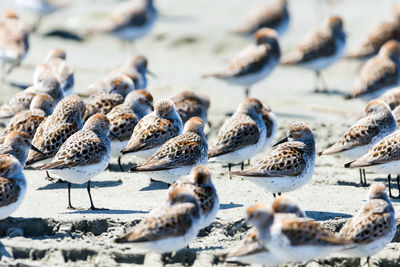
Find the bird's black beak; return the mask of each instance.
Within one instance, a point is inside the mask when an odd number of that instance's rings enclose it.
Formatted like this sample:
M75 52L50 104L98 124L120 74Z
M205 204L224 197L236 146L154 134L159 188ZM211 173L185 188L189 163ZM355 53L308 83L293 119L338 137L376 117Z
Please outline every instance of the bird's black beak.
M154 111L154 107L152 103L148 103L148 104L151 108L152 111Z
M39 154L46 155L44 153L33 145L31 143L31 149L35 151L36 152L41 153Z
M153 72L149 70L147 70L147 73L154 78L157 78L157 75Z
M121 142L123 142L122 139L121 139L110 131L109 135L113 137Z
M279 141L275 144L272 146L274 147L280 144L284 143L288 141L288 136Z

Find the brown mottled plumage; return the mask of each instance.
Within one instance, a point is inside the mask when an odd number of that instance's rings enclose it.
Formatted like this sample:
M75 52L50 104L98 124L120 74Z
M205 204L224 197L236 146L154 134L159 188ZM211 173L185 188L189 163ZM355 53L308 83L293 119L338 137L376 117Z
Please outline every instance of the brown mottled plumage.
M286 31L289 21L289 13L287 7L287 0L275 0L274 3L263 8L259 8L259 7L252 12L248 15L246 20L238 27L233 32L244 35L253 34L258 30L265 27L277 31L280 36Z
M396 230L395 212L391 202L385 192L385 185L382 183L375 183L370 186L369 200L364 205L362 209L352 218L347 221L340 231L339 236L351 240L355 245L352 249L343 251L347 254L354 256L370 256L376 254L388 244L394 237Z
M183 128L181 119L177 113L171 100L160 100L155 105L153 112L145 116L139 121L134 130L130 140L126 148L121 151L123 154L154 149L159 147L170 139L179 135Z
M73 134L83 127L82 118L83 114L85 111L85 106L82 100L77 96L70 96L63 99L56 107L52 115L46 118L39 126L32 140L32 144L44 153L44 155L31 150L27 160L27 165L29 165L49 158L56 154L56 153L63 143Z
M14 115L10 122L9 122L0 138L0 143L3 143L5 136L12 131L16 130L21 131L28 133L31 140L40 124L46 117L52 113L53 109L53 100L49 95L45 94L37 94L33 99L30 104L29 110L21 111Z
M202 119L204 123L207 123L207 111L210 105L210 100L208 96L204 95L197 94L193 92L188 91L184 91L177 94L171 98L174 104L175 108L180 116L183 124L187 121L192 117L198 117Z
M398 86L400 78L400 44L397 42L392 40L385 43L381 48L378 55L368 60L363 66L353 88L345 98L349 99L362 96L378 96L390 88Z

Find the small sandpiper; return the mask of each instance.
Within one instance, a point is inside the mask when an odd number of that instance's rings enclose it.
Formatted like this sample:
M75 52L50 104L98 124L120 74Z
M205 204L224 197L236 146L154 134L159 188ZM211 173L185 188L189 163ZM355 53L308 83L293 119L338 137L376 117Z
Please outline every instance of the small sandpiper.
M301 262L324 257L350 247L351 243L348 239L339 237L323 227L320 223L308 218L302 218L274 212L271 208L264 204L256 204L247 209L247 221L256 227L258 232L261 244L268 248L271 252L279 261L278 265L284 264L290 262Z
M370 59L363 65L351 91L346 97L346 99L361 97L369 99L377 97L388 90L393 88L399 86L400 82L400 43L392 40L384 44L379 51L379 54Z
M25 196L27 185L25 177L23 173L23 168L18 160L13 156L9 154L0 155L0 216L0 220L7 218L11 214L19 207Z
M118 161L121 171L123 171L121 163L121 150L126 147L132 135L134 129L138 122L146 115L153 110L153 98L150 93L144 90L136 90L129 93L122 104L115 106L107 115L107 117L110 121L110 131L112 135L119 138L110 137L112 153L111 154L112 157L118 157Z
M207 96L188 91L183 91L171 97L172 102L173 102L176 110L180 116L184 125L191 117L200 117L206 125L208 122L208 111L210 104L210 98Z
M125 41L131 42L148 34L152 28L158 17L158 13L153 3L153 0L142 0L138 1L126 1L116 6L109 16L109 20L101 24L91 32L95 33L104 32L110 33Z
M365 108L365 112L366 116L358 121L348 129L336 143L320 153L322 155L329 155L336 154L351 159L356 159L367 153L372 146L381 139L395 131L398 127L395 117L386 103L381 100L376 99L369 102ZM367 183L364 169L360 169L360 185L366 185Z
M299 44L296 50L282 59L282 65L298 65L303 66L314 71L316 76L315 92L320 92L321 90L325 92L328 90L327 85L321 74L321 70L328 67L341 59L344 53L346 41L346 35L343 29L343 20L338 16L331 16L322 22L319 28L311 32L309 32ZM321 81L323 82L323 88L320 87Z
M84 116L84 121L94 114L99 113L106 115L116 106L122 104L126 95L135 89L133 84L131 80L127 77L123 75L115 77L111 82L111 88L106 92L98 92L92 95L87 99L85 101L86 108L86 112Z
M228 163L229 172L231 170L231 164L242 163L242 170L243 168L243 162L249 159L263 150L266 139L266 126L262 118L263 114L263 104L257 99L253 98L249 98L242 102L239 106L235 113L222 126L219 131L217 141L215 144L210 147L208 155L210 162L219 162Z
M30 137L32 139L37 129L42 121L53 112L53 101L52 97L46 94L36 94L33 98L30 104L29 110L21 111L14 115L4 130L2 135L0 137L0 143L3 143L5 136L12 131L17 130L26 132Z
M132 153L133 156L141 158L147 159L152 155L167 141L181 134L183 127L183 125L180 117L176 111L174 105L171 100L166 99L157 101L154 108L154 111L141 119L135 127L132 135L127 146L121 150L122 154Z
M57 152L61 146L71 135L83 128L82 117L85 110L85 106L82 100L77 96L73 95L65 98L57 105L52 115L45 118L39 126L32 140L32 144L39 149L43 153L39 153L35 151L30 151L27 160L27 166L44 161L44 160L49 161Z
M68 182L68 209L75 209L71 204L71 199L70 195L71 183L82 184L87 182L87 190L91 205L89 210L96 210L92 200L90 189L90 180L106 169L109 163L111 155L111 145L108 136L110 132L110 123L106 116L102 114L95 114L88 119L82 129L72 135L65 141L52 159L51 162L37 167L40 170L46 170L55 177Z
M289 127L288 136L275 144L276 148L269 153L253 167L243 171L237 171L229 173L235 177L240 177L248 180L265 189L269 192L273 192L274 198L276 193L287 192L292 191L301 187L307 183L312 177L314 171L316 154L315 147L315 138L313 132L305 123L299 122L294 122Z
M31 140L30 135L25 132L21 131L12 131L6 135L4 141L0 146L0 153L1 155L5 154L9 154L15 157L20 163L23 169L25 165L29 150L31 149L41 154L41 151L31 144Z
M245 95L247 99L250 94L250 87L270 75L270 74L279 64L281 54L278 39L278 35L273 29L263 28L254 33L255 44L250 45L240 51L236 56L231 59L227 68L221 71L209 74L203 75L203 78L212 77L223 80L229 83L244 86L245 88Z
M137 248L160 253L171 252L177 251L187 246L193 240L197 237L204 217L201 213L200 203L194 195L192 191L185 188L177 188L169 193L169 198L167 202L159 207L153 210L127 233L119 238L115 239L115 243L127 243L131 244Z
M275 0L273 3L263 8L259 7L255 9L248 15L246 20L238 27L234 31L235 33L243 35L249 35L254 34L258 30L265 27L275 30L281 37L287 30L289 25L290 18L289 13L287 6L287 0Z
M396 223L395 212L392 203L385 192L385 185L382 183L375 183L370 186L369 199L364 205L362 209L352 218L347 221L340 231L339 236L351 240L354 246L350 249L343 250L343 253L355 257L367 257L367 263L369 266L369 258L380 251L388 244L392 241L396 233L397 228Z
M192 117L185 125L182 134L169 140L160 147L149 159L137 166L132 168L130 172L142 172L153 180L161 181L168 184L172 184L177 179L190 173L193 167L200 165L206 165L208 160L208 146L206 137L204 133L204 123L199 117Z
M0 65L1 63L0 74L1 78L4 82L5 75L10 73L15 67L19 66L22 61L25 57L28 51L29 47L29 30L27 26L22 21L15 12L11 10L7 10L4 14L0 21Z
M390 21L381 22L373 26L368 32L367 36L360 45L360 46L346 55L346 58L350 58L363 59L371 57L377 54L382 46L389 40L393 40L400 41L400 5L395 5L397 6L393 6L392 11L394 18Z
M60 86L64 93L64 96L68 96L72 93L74 85L74 71L72 67L67 63L66 58L66 52L62 49L52 49L47 55L45 59L43 64L41 64L36 68L34 73L33 84L37 84L42 71L52 71L57 78L60 84Z
M400 189L400 162L399 158L400 152L400 145L399 141L400 135L400 131L398 128L396 131L380 140L372 146L366 154L355 160L344 164L345 168L365 168L374 172L379 173L388 174L388 179L389 195L392 199L394 197L391 192L391 174L397 174L397 184ZM400 194L396 198L400 198Z
M186 188L193 191L195 196L198 200L200 204L202 214L204 218L200 228L205 228L211 225L216 217L220 205L218 196L217 191L211 179L211 174L209 170L206 166L196 166L191 171L190 175L181 177L172 184L168 191L170 194L177 188Z

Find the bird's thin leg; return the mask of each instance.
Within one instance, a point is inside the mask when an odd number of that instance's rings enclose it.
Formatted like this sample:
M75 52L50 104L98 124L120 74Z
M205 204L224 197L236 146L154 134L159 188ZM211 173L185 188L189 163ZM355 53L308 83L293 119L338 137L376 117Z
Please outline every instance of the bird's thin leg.
M50 176L48 171L46 171L46 180L51 181L52 182L56 180Z
M364 184L363 183L362 173L362 169L360 167L359 171L360 177L360 185Z
M248 165L250 165L250 159L248 159Z
M400 175L397 175L397 182L398 190L398 194L397 198L399 198L400 200Z
M122 156L119 156L118 159L118 164L120 168L121 171L124 172L123 165L122 167L121 160Z
M368 267L370 267L370 256L368 256L366 262Z
M232 167L231 163L228 163L228 171L231 172L231 167Z
M317 70L315 72L315 79L314 88L314 92L319 92L320 90L319 84L320 78L320 72L321 71Z
M90 179L87 184L87 191L89 196L91 207L90 206L89 210L97 210L97 208L95 208L95 207L92 200L90 189Z
M280 193L279 191L278 196L281 196L281 192Z
M389 173L387 180L388 178L388 182L389 196L390 198L394 198L393 197L391 190L391 176Z
M241 170L244 170L244 162L242 162L241 165Z
M364 186L367 186L366 174L365 169L362 169L364 181Z
M272 193L274 198L276 198L276 194L274 193Z
M36 32L38 29L42 20L42 17L44 16L40 15L39 15L34 23L34 24L31 30L32 32Z
M245 97L248 98L249 98L250 94L250 86L246 86L248 87L245 87Z
M326 81L323 76L321 72L320 75L320 80L322 81L322 85L323 85L322 91L327 92L328 92L329 89L327 88L329 88L326 82Z
M67 208L72 210L76 209L71 205L71 198L70 194L71 188L71 183L68 183L68 206Z

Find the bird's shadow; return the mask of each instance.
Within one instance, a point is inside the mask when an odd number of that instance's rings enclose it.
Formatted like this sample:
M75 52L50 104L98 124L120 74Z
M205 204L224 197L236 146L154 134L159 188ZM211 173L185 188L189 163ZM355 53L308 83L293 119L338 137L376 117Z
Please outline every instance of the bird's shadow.
M123 182L120 180L108 180L106 181L91 181L91 186L92 188L99 187L113 187L121 185ZM66 189L67 187L67 183L65 182L54 182L56 183L51 183L44 186L38 188L37 190L45 190L62 189ZM87 188L87 183L83 183L85 184L72 184L71 189L77 188Z
M169 185L163 182L157 181L151 181L148 185L140 189L139 191L147 191L160 190L164 190L169 188Z
M346 94L345 92L334 88L330 88L332 89L320 90L315 90L315 88L312 92L313 94L330 95L338 95L345 96Z
M144 214L148 213L148 211L134 210L130 210L110 209L111 210L103 209L93 210L81 209L77 209L79 210L74 210L61 213L64 214L111 214L121 215L126 214Z
M227 204L220 204L220 210L233 209L231 208L243 207L243 204L240 204L231 203Z
M348 218L352 217L352 215L344 213L340 213L323 211L305 211L307 217L311 218L318 221L323 221L338 218L338 217L343 218Z
M30 86L32 85L28 84L25 84L18 82L8 81L10 82L7 82L8 85L19 89L24 90Z
M358 182L352 182L340 180L338 180L337 183L339 185L347 186L358 187L368 187L369 185L370 184L364 185L363 185Z
M60 38L65 40L69 40L73 41L80 42L84 41L84 38L76 33L63 29L54 29L56 30L52 30L43 34L43 37L53 37Z

